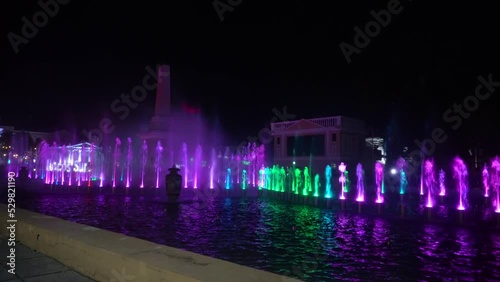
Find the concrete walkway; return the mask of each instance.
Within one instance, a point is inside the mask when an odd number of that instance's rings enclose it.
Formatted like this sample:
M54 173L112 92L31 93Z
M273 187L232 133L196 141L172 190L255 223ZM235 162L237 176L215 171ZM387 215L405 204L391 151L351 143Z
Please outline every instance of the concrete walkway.
M4 281L15 282L19 281L34 282L57 282L61 281L82 282L90 282L94 281L80 274L60 263L17 242L16 243L15 252L16 260L15 275L8 272L9 267L6 263L10 247L6 244L8 243L5 237L0 234L0 281Z

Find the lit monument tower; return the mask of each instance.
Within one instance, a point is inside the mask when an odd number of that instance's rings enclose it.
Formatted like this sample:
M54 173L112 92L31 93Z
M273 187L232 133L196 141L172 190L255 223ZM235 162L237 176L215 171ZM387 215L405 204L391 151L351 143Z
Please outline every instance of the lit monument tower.
M157 88L156 95L154 115L151 120L149 130L138 135L141 140L141 144L145 140L148 147L148 159L145 171L145 187L150 187L156 185L156 164L158 156L157 149L158 140L163 148L163 152L161 154L161 160L160 187L164 186L164 175L169 172L166 170L173 165L172 131L171 124L171 100L170 77L170 65L158 65L158 71Z

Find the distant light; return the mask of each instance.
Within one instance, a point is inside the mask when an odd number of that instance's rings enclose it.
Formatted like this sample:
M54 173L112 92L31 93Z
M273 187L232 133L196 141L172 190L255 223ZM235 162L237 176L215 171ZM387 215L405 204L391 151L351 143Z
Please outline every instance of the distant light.
M297 164L295 163L297 162L293 161L293 165Z
M395 175L397 172L397 170L393 168L391 170L391 174Z

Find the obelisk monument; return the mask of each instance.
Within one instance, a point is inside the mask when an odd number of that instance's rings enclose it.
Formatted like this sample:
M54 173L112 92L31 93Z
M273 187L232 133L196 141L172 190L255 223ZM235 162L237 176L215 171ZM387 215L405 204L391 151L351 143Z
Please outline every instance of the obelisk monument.
M144 181L145 187L149 187L156 186L156 179L157 175L156 168L159 157L161 168L160 176L160 187L164 187L164 177L167 172L167 169L173 165L172 131L171 124L171 100L170 77L170 65L158 65L158 74L156 94L154 116L152 117L148 131L138 135L141 140L141 144L145 140L148 147L148 160L146 165ZM163 149L162 154L157 150L158 142L160 142Z

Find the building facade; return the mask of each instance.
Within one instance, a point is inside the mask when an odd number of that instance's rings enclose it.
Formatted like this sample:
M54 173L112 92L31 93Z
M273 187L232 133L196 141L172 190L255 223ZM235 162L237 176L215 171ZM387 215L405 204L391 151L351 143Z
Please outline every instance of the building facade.
M271 131L273 136L274 164L287 167L293 166L298 167L308 167L317 173L324 171L325 167L329 164L335 167L341 162L346 163L351 169L359 162L361 162L366 152L365 138L368 134L363 121L343 116L328 117L271 123Z

